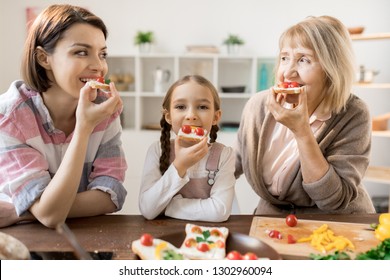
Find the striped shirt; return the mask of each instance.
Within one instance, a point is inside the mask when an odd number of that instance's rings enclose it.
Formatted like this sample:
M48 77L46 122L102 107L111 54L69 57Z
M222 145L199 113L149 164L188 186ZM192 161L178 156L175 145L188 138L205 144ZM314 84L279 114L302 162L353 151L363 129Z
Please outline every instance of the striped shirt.
M22 80L12 83L8 91L0 96L0 200L11 202L15 205L17 214L21 216L38 199L58 169L72 138L73 133L68 136L63 132L55 128L53 122L40 94L32 90L28 90ZM118 211L122 208L127 192L123 185L127 165L121 143L121 130L119 112L97 125L90 137L78 192L96 189L109 193ZM98 97L99 102L103 101L102 97Z

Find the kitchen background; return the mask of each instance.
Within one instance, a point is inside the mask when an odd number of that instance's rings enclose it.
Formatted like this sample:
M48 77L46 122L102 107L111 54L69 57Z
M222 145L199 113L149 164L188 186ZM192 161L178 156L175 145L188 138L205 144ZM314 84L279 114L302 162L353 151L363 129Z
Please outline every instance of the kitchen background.
M139 52L133 42L135 34L139 31L153 31L156 41L152 48L152 54L174 57L186 53L186 45L212 45L218 48L222 57L227 56L225 47L222 43L228 34L238 34L245 42L238 57L275 57L278 52L278 38L285 29L308 16L331 15L340 19L348 27L365 26L364 34L390 33L390 18L388 14L390 7L390 0L333 0L323 1L301 0L290 1L278 0L269 1L261 0L163 0L114 0L44 1L32 0L26 1L0 0L0 32L1 36L0 51L0 92L5 92L12 81L20 78L20 60L26 32L26 8L33 8L36 12L53 3L68 3L86 7L103 19L109 30L107 43L110 57L132 57L132 62ZM375 84L380 83L378 87L355 87L353 91L367 102L373 117L390 112L390 36L383 40L357 40L353 42L357 59L357 65L364 65L367 69L378 70L379 74L374 77ZM127 203L121 213L138 214L138 192L143 163L147 148L154 141L158 140L159 135L158 131L146 130L136 125L135 128L124 129L123 142L129 166L125 184L128 191ZM381 166L390 166L390 136L373 136L372 165ZM237 182L236 191L240 212L244 214L252 212L257 203L258 198L249 187L243 176ZM380 183L370 180L365 180L365 184L379 208L381 201L378 197L385 197L382 202L387 204L390 184ZM230 146L234 140L235 132L220 132L219 140ZM149 107L143 109L148 114L159 112L160 98ZM226 114L235 109L227 106ZM140 101L134 101L135 107L140 106ZM147 75L143 72L138 72L140 76ZM144 78L132 73L135 78ZM134 114L125 117L134 119Z

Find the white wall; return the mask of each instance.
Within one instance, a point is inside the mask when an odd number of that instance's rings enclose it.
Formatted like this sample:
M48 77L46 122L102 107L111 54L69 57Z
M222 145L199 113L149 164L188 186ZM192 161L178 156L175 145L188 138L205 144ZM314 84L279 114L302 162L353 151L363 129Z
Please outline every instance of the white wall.
M133 37L138 30L154 30L157 41L155 50L159 52L183 52L187 44L211 44L222 47L221 43L228 33L236 33L243 37L246 42L244 52L267 56L277 55L277 43L279 35L285 28L310 15L322 15L326 14L336 16L348 26L363 25L368 33L390 31L390 18L388 14L390 7L390 2L386 0L329 0L325 1L299 0L292 1L282 0L178 0L75 0L71 1L39 0L20 1L8 0L0 0L0 32L1 36L0 53L1 68L0 77L0 92L5 92L10 82L19 77L19 67L25 32L25 8L35 6L44 7L50 4L64 2L75 4L89 8L106 22L110 33L108 40L109 54L120 55L134 53ZM383 53L368 51L367 58L374 61L384 61ZM384 79L385 74L390 81L390 71L388 67L377 79Z
M137 52L132 41L137 30L153 30L156 36L157 42L154 51L180 53L185 51L185 46L191 44L211 44L220 47L223 53L222 40L230 33L239 34L246 42L242 52L264 56L275 56L278 51L278 37L284 29L308 16L331 15L339 18L348 26L364 25L367 33L390 32L390 18L388 14L390 7L390 0L329 0L325 1L299 0L291 1L275 0L271 1L259 0L94 0L55 1L51 0L31 0L27 1L0 0L0 32L1 36L0 51L0 92L4 92L12 81L19 78L20 59L26 34L25 21L25 8L37 6L42 8L50 4L64 2L82 6L88 8L104 20L109 30L108 45L110 55L125 55ZM143 159L148 143L157 138L154 134L134 133L125 134L124 143L131 173L125 185L133 192L126 202L125 212L136 213L139 178L135 174L141 175ZM358 64L363 63L369 68L380 69L380 73L376 80L382 82L390 82L390 60L388 54L390 47L390 40L378 42L355 42ZM359 91L359 95L369 103L373 115L389 111L390 95L386 92L373 95L369 92ZM246 213L251 213L256 198L244 181L240 180L239 185L247 189L238 191L241 209ZM388 189L368 184L370 194L388 194ZM376 149L374 161L384 162L388 156L381 150ZM228 145L232 139L226 139ZM136 155L131 151L136 151Z

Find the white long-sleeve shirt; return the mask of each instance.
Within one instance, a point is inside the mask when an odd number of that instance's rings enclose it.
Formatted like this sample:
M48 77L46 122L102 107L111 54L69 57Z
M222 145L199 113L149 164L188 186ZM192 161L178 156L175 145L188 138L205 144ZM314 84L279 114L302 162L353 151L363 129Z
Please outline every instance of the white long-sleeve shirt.
M208 176L208 172L206 169L206 163L209 156L210 152L196 164L187 170L186 174L182 179L179 175L175 167L172 163L162 177L159 167L159 160L161 153L160 143L157 141L149 147L144 166L139 197L139 209L143 216L148 219L153 219L164 212L166 216L179 219L203 221L219 222L227 220L231 213L234 194L235 179L234 175L235 165L234 153L232 147L224 147L221 154L214 185L212 186L209 199L194 199L184 198L178 193L190 180L190 178L203 178Z

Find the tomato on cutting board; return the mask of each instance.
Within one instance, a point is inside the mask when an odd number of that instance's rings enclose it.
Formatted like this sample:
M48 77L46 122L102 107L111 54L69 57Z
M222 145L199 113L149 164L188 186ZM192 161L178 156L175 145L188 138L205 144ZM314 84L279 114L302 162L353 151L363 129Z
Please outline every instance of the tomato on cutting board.
M286 224L290 227L295 227L297 225L298 221L297 217L293 214L289 214L286 218Z

